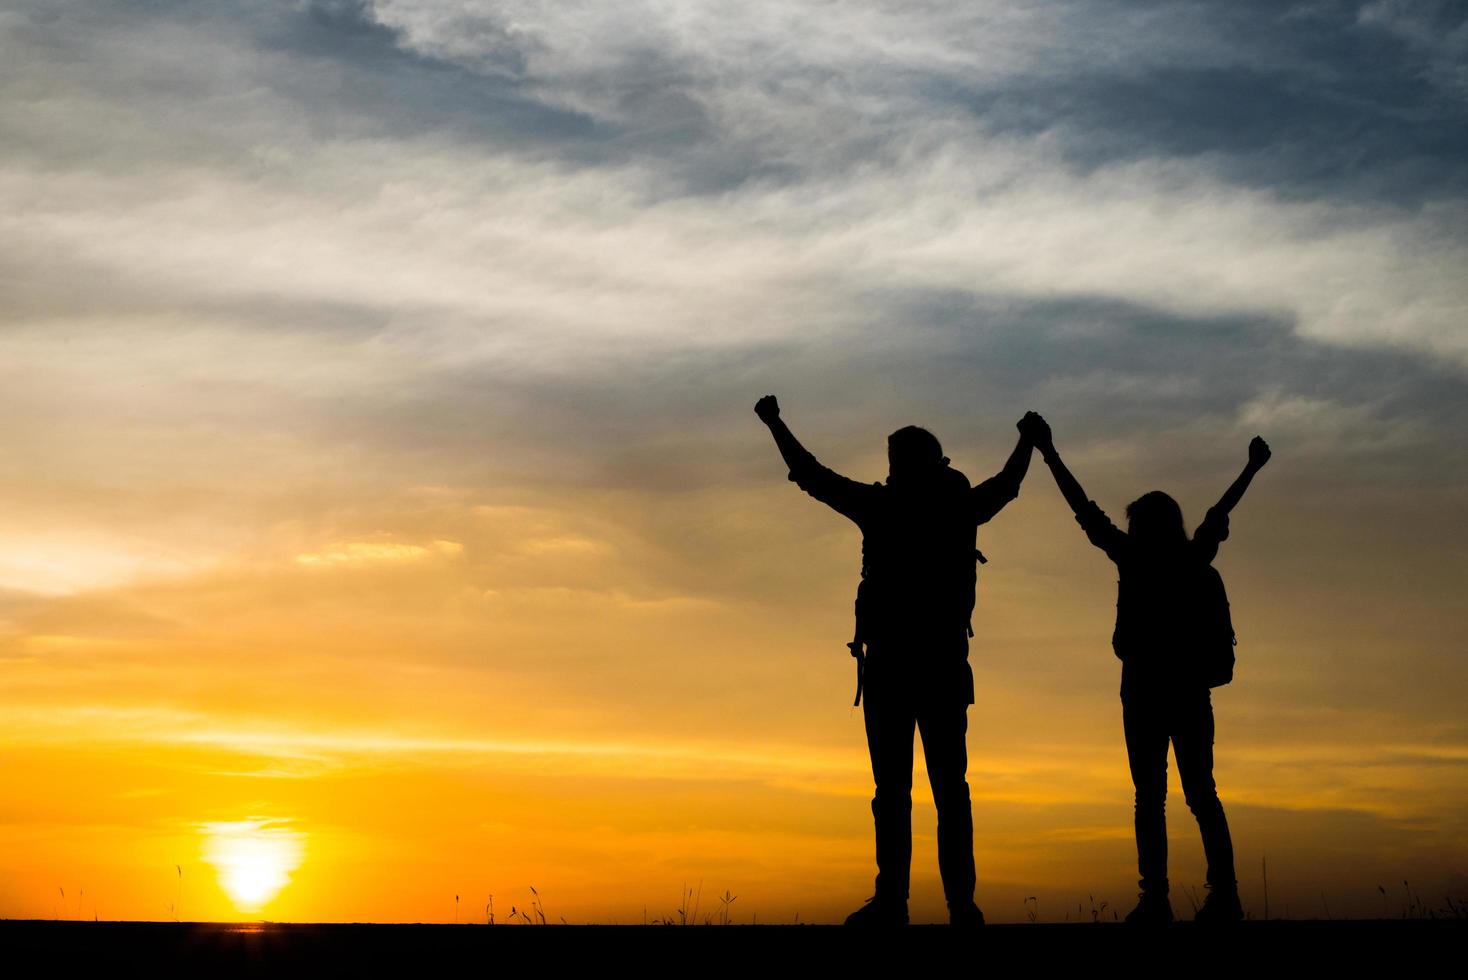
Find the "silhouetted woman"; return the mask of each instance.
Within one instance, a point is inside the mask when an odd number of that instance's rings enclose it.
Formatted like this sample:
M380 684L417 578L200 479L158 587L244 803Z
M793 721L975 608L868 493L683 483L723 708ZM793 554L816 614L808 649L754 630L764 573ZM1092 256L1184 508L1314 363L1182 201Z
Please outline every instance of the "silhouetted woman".
M1228 515L1271 454L1266 442L1257 436L1250 442L1248 464L1189 539L1179 505L1165 493L1152 490L1127 506L1128 531L1123 532L1090 500L1056 453L1048 425L1036 415L1026 421L1030 437L1051 470L1062 493L1091 542L1104 551L1118 566L1119 585L1114 650L1123 663L1121 693L1128 760L1135 789L1135 830L1142 890L1139 903L1126 919L1132 923L1164 923L1173 920L1168 894L1165 811L1167 751L1172 743L1187 804L1198 821L1207 862L1208 897L1195 916L1200 923L1242 920L1230 833L1213 777L1214 718L1201 648L1218 624L1209 620L1206 591L1208 569L1228 531Z

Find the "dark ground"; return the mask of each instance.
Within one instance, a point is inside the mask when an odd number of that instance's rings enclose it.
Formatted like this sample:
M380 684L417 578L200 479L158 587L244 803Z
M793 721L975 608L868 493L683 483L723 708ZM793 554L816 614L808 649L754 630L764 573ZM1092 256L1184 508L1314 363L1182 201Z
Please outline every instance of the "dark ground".
M197 976L324 974L387 972L415 975L441 971L459 974L524 970L555 975L558 970L677 972L691 976L731 973L784 975L793 970L825 975L839 969L869 974L888 962L903 976L946 970L1080 971L1106 974L1304 972L1308 978L1324 967L1358 972L1370 968L1429 975L1455 972L1468 943L1468 920L1251 921L1226 931L1179 923L1159 931L1139 932L1120 924L991 925L975 933L958 933L941 926L920 926L892 932L856 934L832 926L642 926L262 925L37 921L0 921L0 952L6 965L31 964L16 977L72 973L79 967L177 968Z

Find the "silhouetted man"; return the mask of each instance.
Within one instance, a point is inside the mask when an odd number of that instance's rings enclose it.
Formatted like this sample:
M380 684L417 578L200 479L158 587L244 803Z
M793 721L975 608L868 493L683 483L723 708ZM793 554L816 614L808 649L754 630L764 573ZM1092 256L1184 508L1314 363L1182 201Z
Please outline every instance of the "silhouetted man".
M889 474L885 483L861 484L822 466L796 439L780 417L776 397L767 394L754 408L771 431L794 483L855 523L863 532L862 575L857 604L858 636L852 652L866 654L858 698L865 689L864 721L876 787L872 807L875 824L877 873L874 897L845 920L849 926L907 924L911 851L911 788L915 729L920 733L938 816L938 859L951 924L981 926L984 918L974 901L975 877L971 804L966 775L967 706L974 702L973 676L967 659L975 592L976 530L1016 497L1030 461L1031 445L1023 435L1001 472L975 487L949 463L934 435L913 425L895 431L888 439Z
M1229 529L1229 515L1272 452L1257 435L1248 446L1248 463L1189 538L1180 507L1170 495L1154 489L1127 506L1128 531L1119 530L1082 488L1057 454L1045 419L1031 413L1019 425L1039 450L1084 532L1117 566L1119 586L1113 650L1122 663L1121 697L1124 734L1135 794L1135 828L1141 892L1138 904L1126 917L1130 924L1166 924L1174 919L1169 900L1165 811L1168 747L1172 744L1186 801L1198 823L1206 859L1208 896L1194 917L1199 922L1226 923L1242 920L1231 835L1213 776L1214 724L1210 687L1232 676L1232 651L1227 656L1227 673L1221 677L1210 651L1233 641L1220 579L1208 569Z

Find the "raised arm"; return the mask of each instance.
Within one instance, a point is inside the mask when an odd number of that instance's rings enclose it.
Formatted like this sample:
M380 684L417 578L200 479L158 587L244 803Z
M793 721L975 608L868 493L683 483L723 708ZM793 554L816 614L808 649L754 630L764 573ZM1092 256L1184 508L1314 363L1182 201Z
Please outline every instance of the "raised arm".
M1271 453L1267 443L1256 435L1249 445L1249 457L1244 469L1228 488L1215 506L1208 511L1204 520L1195 531L1192 540L1200 556L1210 561L1217 553L1219 546L1229 535L1229 513L1237 505L1255 475L1269 460Z
M1030 439L1021 434L1010 456L997 476L1017 492L1028 470L1034 446Z
M839 474L820 464L813 455L799 442L780 416L778 401L774 395L765 395L756 402L755 412L767 426L789 470L789 479L814 498L826 504L859 524L873 499L874 486L857 482Z
M1063 496L1089 540L1115 560L1120 560L1127 546L1128 536L1114 525L1099 507L1090 500L1078 481L1064 464L1054 446L1051 430L1047 422L1035 412L1029 412L1019 423L1021 432L1027 434L1048 466Z
M1081 486L1060 458L1054 446L1051 430L1047 422L1035 412L1029 412L1019 424L1022 433L1027 433L1050 469L1065 500L1077 516L1090 507L1090 500Z
M1018 442L999 473L977 485L970 491L976 522L981 524L991 519L1009 502L1017 497L1020 487L1029 467L1034 446L1027 434L1022 431Z
M766 395L759 399L755 406L755 413L767 426L788 468L794 473L802 470L816 463L815 457L799 442L781 417L777 398L773 395Z
M1260 436L1255 436L1250 442L1248 450L1248 461L1240 474L1228 488L1213 509L1221 516L1227 516L1238 503L1249 486L1254 476L1269 460L1272 454L1268 445Z

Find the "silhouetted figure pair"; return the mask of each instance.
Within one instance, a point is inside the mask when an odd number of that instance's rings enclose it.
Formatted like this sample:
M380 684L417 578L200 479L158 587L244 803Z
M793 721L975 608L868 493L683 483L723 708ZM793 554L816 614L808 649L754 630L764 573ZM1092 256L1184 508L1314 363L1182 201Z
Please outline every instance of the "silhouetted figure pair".
M1018 424L1020 439L1001 472L975 487L951 465L933 434L914 426L898 429L888 439L889 474L885 483L863 484L821 466L785 426L774 395L757 402L756 413L767 424L796 484L857 524L863 534L861 582L858 589L856 637L850 645L859 662L857 702L865 694L864 719L875 784L873 803L878 871L874 897L845 920L849 926L906 924L911 852L911 788L914 729L921 735L938 817L938 858L951 924L978 927L984 919L974 901L975 875L966 749L967 706L974 702L973 676L967 660L975 588L976 530L1017 496L1034 448L1039 448L1088 538L1117 563L1120 581L1114 651L1123 662L1123 723L1136 796L1136 828L1142 895L1129 923L1170 922L1165 834L1166 755L1169 742L1174 746L1187 800L1199 823L1208 860L1209 897L1198 913L1199 920L1231 921L1242 918L1235 882L1231 839L1212 776L1213 722L1209 684L1218 682L1194 654L1212 560L1228 531L1228 515L1270 453L1262 438L1251 442L1249 464L1189 540L1178 504L1161 492L1148 493L1128 507L1129 531L1118 530L1086 495L1058 457L1045 419L1030 411Z

